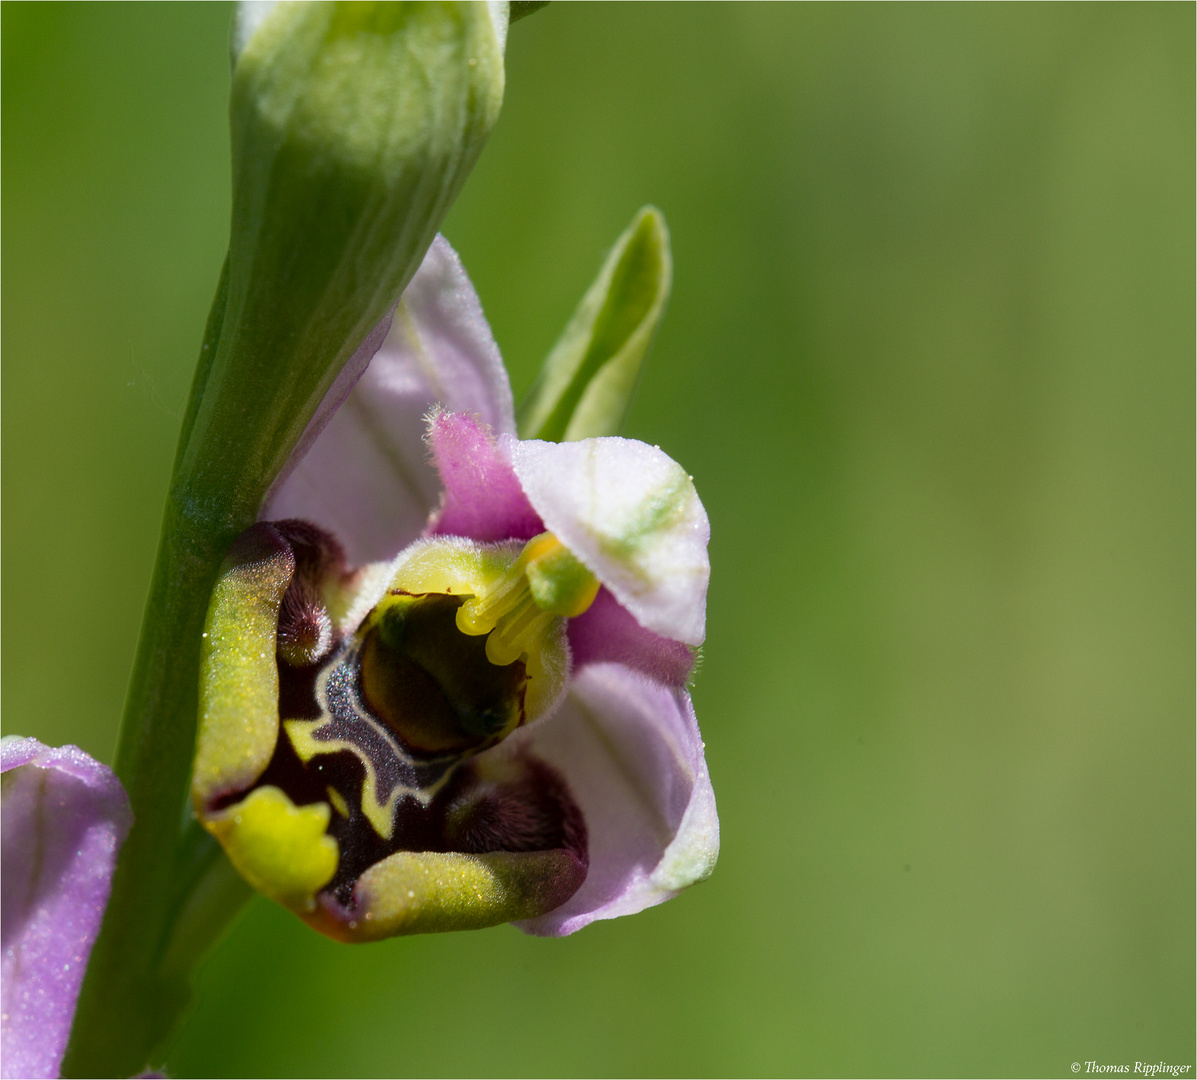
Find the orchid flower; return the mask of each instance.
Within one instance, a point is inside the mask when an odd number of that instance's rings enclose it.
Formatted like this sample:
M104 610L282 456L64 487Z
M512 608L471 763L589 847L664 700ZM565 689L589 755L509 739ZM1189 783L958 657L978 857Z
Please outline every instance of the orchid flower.
M572 320L517 419L504 367L461 262L435 231L493 127L502 100L507 24L536 4L258 4L237 9L231 98L233 193L229 251L207 326L180 437L114 775L72 747L49 751L31 739L4 745L4 1074L128 1075L149 1063L188 1003L190 971L249 895L243 879L343 941L514 922L530 933L558 935L660 902L712 872L719 826L687 683L705 633L708 521L689 476L658 448L616 437L668 291L668 248L660 216L645 210L622 238ZM196 823L179 815L189 772Z
M50 750L34 738L6 737L0 745L3 817L2 908L3 945L0 1017L0 1071L4 1077L56 1077L65 1051L81 983L110 891L117 853L133 821L128 798L113 772L73 745Z
M265 503L260 522L240 538L225 563L205 625L198 748L192 792L196 813L249 882L334 939L360 941L404 933L479 927L512 920L530 934L559 935L661 902L711 873L718 851L718 821L702 743L686 684L705 633L709 522L689 476L659 448L615 436L556 442L518 438L508 378L476 295L449 243L438 237L404 295L385 339L352 391L334 387ZM650 211L629 232L659 236L664 230Z

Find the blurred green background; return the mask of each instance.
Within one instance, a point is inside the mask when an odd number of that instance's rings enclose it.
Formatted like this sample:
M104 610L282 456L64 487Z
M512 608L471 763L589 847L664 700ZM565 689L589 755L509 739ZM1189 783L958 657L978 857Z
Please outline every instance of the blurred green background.
M504 117L444 229L470 269L520 393L620 231L643 202L659 204L673 228L675 294L634 408L629 434L658 443L693 472L713 523L709 640L695 695L723 820L723 855L714 879L668 905L552 942L507 928L346 948L321 939L268 901L255 901L200 974L197 1004L165 1060L170 1075L1068 1075L1073 1060L1194 1062L1194 5L554 5L512 28ZM228 230L227 7L220 5L7 5L3 6L3 675L5 728L111 758L179 420Z

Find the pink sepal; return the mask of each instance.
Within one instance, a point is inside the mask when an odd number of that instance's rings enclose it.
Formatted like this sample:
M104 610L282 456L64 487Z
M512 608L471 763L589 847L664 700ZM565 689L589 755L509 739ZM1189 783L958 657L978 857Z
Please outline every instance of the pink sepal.
M452 535L465 537L481 542L531 538L544 531L544 525L527 499L510 463L508 444L515 441L509 436L495 438L487 425L472 414L440 412L431 419L427 438L444 490L442 502L428 531L430 535Z

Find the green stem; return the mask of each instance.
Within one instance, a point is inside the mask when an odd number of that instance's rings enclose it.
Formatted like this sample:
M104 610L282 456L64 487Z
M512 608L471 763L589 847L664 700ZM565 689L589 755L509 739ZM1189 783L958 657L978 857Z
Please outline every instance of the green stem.
M199 644L209 596L221 561L231 541L255 519L259 494L232 489L225 500L199 497L180 468L222 329L227 275L223 275L209 320L180 440L175 477L167 506L117 751L116 769L131 800L135 821L119 860L103 928L90 960L63 1069L63 1076L128 1076L143 1070L190 1000L188 964L180 966L179 958L198 959L248 897L248 890L218 890L211 895L217 903L204 922L196 922L194 909L182 953L176 923L188 910L189 897L205 876L194 866L198 844L187 840L187 796L196 725Z
M105 920L89 964L64 1065L64 1075L127 1076L142 1070L180 1016L189 996L188 969L242 902L245 894L222 879L221 860L188 839L184 819L196 726L199 647L208 601L222 558L237 535L253 523L269 483L280 473L334 379L358 348L371 352L381 344L387 317L423 257L498 115L504 82L502 55L491 16L482 5L281 5L259 47L237 54L231 96L233 197L229 257L212 310L183 426L117 752L116 767L136 818L119 859Z
M252 888L233 867L218 842L192 820L186 830L180 866L184 869L170 932L163 946L159 970L166 980L185 980L194 968L254 894Z
M186 979L162 977L159 965L178 901L180 824L186 801L195 735L199 645L209 595L219 563L237 529L219 540L212 529L188 529L172 505L164 528L118 750L117 771L129 795L136 821L120 857L102 933L92 954L63 1071L66 1076L129 1076L141 1071L188 1001Z

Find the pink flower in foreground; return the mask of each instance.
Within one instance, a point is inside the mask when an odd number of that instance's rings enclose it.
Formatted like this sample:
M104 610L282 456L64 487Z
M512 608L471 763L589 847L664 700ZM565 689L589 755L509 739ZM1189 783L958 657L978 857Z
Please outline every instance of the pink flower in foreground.
M249 881L330 936L349 940L513 922L532 934L565 935L599 919L637 912L710 875L718 853L718 821L701 741L686 684L705 633L709 522L688 475L658 448L618 437L555 443L517 439L508 377L475 294L450 245L439 237L400 302L383 345L334 386L265 504L262 520L233 546L214 595L204 641L199 742L193 793L197 813Z
M3 822L0 920L3 936L0 1000L0 1055L3 1077L56 1077L67 1044L81 983L109 896L117 853L133 821L128 799L115 774L76 747L47 748L36 739L9 737L0 745L0 770L3 774Z

